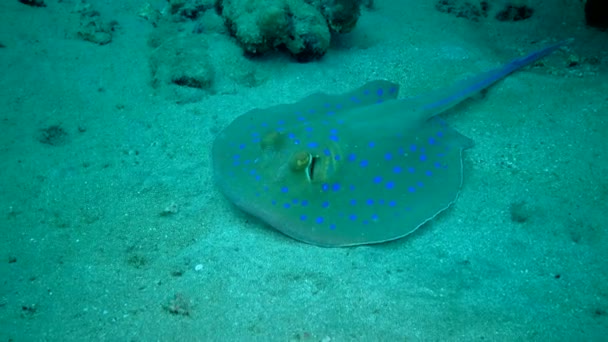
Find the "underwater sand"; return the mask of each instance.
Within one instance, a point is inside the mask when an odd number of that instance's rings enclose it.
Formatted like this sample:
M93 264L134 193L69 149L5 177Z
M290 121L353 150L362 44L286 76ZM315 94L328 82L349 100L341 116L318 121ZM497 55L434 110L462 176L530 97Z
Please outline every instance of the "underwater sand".
M608 131L608 34L584 27L579 1L541 1L533 18L518 22L472 21L436 11L433 1L411 5L399 0L378 0L374 11L364 11L355 31L334 40L334 47L319 61L301 65L278 53L256 60L265 79L257 86L218 92L181 105L156 93L150 85L148 36L154 28L137 14L142 2L131 0L119 4L94 4L102 16L120 23L111 43L101 46L73 37L78 23L73 3L49 1L47 8L33 8L13 1L0 4L0 104L1 108L0 164L0 341L439 341L601 341L608 333ZM239 115L255 108L292 102L314 92L342 93L377 78L400 82L402 94L417 94L490 69L524 53L570 36L576 41L543 61L543 65L518 72L491 88L484 97L467 102L444 116L450 125L476 142L464 155L464 185L456 204L410 236L385 244L347 248L322 248L292 240L232 206L213 184L210 154L214 135ZM162 8L164 0L151 3Z

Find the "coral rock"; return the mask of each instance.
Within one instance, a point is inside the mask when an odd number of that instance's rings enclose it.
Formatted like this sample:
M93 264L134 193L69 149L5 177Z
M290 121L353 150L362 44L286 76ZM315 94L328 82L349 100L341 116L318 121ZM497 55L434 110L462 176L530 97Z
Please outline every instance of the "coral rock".
M349 32L354 28L360 11L360 0L222 0L220 6L221 12L231 33L247 53L258 54L277 49L285 49L300 61L309 61L323 56L329 47L331 37L330 32Z

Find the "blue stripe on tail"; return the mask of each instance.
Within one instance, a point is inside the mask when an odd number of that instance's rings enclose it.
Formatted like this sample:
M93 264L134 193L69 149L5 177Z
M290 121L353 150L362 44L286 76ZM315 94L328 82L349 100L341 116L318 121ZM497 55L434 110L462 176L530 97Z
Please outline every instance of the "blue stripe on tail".
M461 82L463 87L459 89L438 101L427 105L422 106L422 110L430 110L441 107L450 107L460 102L491 85L512 73L532 63L549 55L562 46L571 42L574 39L568 39L547 47L523 57L515 59L502 67L485 73L479 76Z

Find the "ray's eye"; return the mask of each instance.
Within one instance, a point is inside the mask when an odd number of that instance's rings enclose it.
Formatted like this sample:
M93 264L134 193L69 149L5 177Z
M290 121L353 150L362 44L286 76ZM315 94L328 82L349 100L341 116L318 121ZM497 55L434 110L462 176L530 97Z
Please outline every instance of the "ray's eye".
M293 154L289 162L290 169L294 172L299 172L304 171L306 177L309 182L313 181L315 177L315 167L320 158L319 156L314 156L310 153L306 151L300 151Z
M311 163L313 159L312 155L309 152L305 151L301 151L294 153L290 159L289 164L292 171L297 172L307 169Z
M284 143L285 139L284 135L278 132L274 131L268 133L263 136L260 142L261 148L264 149L272 149L277 150L281 149Z

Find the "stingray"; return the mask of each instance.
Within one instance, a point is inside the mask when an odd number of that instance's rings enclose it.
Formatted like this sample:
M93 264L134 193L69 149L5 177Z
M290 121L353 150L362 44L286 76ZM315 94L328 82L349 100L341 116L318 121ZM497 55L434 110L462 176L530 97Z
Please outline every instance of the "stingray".
M219 188L237 207L259 218L281 232L300 241L321 246L348 246L386 242L406 236L448 208L457 198L463 182L463 150L472 146L472 140L451 128L438 115L517 70L550 54L569 41L563 41L514 60L503 66L421 96L398 99L398 84L382 80L373 81L345 94L313 94L295 103L252 110L238 117L217 135L212 151L214 176Z

